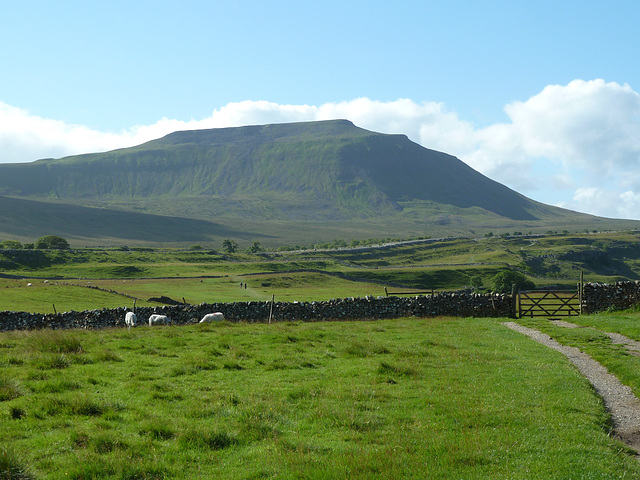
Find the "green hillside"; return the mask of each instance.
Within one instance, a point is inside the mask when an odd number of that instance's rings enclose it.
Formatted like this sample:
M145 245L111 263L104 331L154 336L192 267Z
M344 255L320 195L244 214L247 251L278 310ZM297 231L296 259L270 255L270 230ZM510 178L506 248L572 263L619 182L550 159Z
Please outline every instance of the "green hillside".
M385 135L362 130L345 120L302 124L272 125L175 133L137 147L104 153L77 156L56 160L43 160L29 164L5 165L0 185L0 194L62 199L117 199L196 196L233 197L266 195L276 202L278 196L287 195L308 212L332 210L332 216L347 218L354 216L387 214L394 210L402 210L401 202L410 200L427 201L464 208L477 207L514 220L536 220L539 205L476 172L455 157L426 149L410 141L403 135Z
M498 229L536 231L560 228L590 229L639 228L640 222L607 220L540 204L478 173L453 156L421 147L403 135L387 135L364 130L345 120L177 132L133 148L18 164L0 164L0 236L20 239L52 233L91 243L217 241L226 237L241 239L262 238L269 244L306 243L337 238L354 238L465 235Z

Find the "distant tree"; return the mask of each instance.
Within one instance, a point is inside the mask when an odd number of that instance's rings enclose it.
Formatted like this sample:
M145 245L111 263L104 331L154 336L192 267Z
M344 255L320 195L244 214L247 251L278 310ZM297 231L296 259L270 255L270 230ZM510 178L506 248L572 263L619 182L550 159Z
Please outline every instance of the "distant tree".
M480 290L483 286L483 280L481 276L479 275L473 275L470 279L471 286L476 290Z
M190 250L198 251L203 250L203 247L201 245L195 244L190 246Z
M254 241L252 245L248 248L248 253L253 254L263 251L263 249L259 242L258 241Z
M35 247L34 243L26 243L23 245L23 249L29 250L33 250Z
M332 242L331 247L331 248L335 248L335 249L347 247L347 243L345 240L341 239L336 239Z
M234 241L229 239L225 239L222 243L222 250L228 253L236 253L238 249L238 244Z
M510 293L514 284L516 289L517 290L530 290L535 288L535 284L522 273L510 270L505 270L495 275L492 280L492 287L494 292L503 293Z
M58 236L53 235L50 235L39 238L35 243L35 249L51 249L64 250L70 248L69 244L66 239Z
M0 248L9 249L22 249L23 245L18 241L12 240L6 240L0 243Z

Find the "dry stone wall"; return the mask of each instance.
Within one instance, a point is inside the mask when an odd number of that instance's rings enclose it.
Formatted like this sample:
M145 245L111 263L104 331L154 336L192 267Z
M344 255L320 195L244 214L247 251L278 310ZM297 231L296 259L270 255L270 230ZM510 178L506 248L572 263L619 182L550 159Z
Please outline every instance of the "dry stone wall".
M138 326L145 324L150 314L163 314L168 316L173 324L182 325L198 323L205 314L219 311L223 313L226 319L233 322L305 321L366 320L411 316L420 317L449 316L466 317L513 317L513 298L509 295L463 293L439 293L434 295L411 297L374 297L337 299L328 301L308 302L270 302L205 303L198 305L187 305L152 307L137 307L135 311L138 318ZM54 314L38 314L6 311L0 313L0 330L51 329L81 328L86 329L99 329L124 326L124 318L127 308L117 308L87 311L73 311Z
M438 293L433 295L410 297L374 297L337 299L328 301L306 302L272 302L205 303L198 305L184 305L149 307L137 307L138 326L147 324L148 317L152 314L163 314L168 316L175 325L195 324L207 313L222 312L227 320L234 322L304 321L367 320L413 316L418 317L452 316L459 317L511 317L515 315L514 300L511 295L460 293ZM0 312L0 330L61 329L73 328L100 329L124 326L124 315L130 309L122 308L82 311L73 311L54 314L40 314L8 311ZM582 313L594 313L612 308L620 310L640 304L640 281L631 281L612 284L586 283L583 288L582 301Z
M589 283L584 284L582 298L582 313L593 313L610 309L620 310L627 309L640 304L640 281L627 281L611 284Z

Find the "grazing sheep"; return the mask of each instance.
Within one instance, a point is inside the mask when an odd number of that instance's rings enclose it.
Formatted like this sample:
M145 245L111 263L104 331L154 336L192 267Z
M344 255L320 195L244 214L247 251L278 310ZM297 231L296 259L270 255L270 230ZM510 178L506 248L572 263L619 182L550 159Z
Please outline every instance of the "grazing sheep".
M209 323L217 321L224 321L225 319L223 313L219 312L215 312L215 313L206 314L200 321L199 323Z
M136 315L132 312L127 312L125 316L125 325L130 329L131 327L136 325L137 319Z
M149 317L149 326L158 325L166 325L170 324L170 320L167 316L163 315L154 314Z

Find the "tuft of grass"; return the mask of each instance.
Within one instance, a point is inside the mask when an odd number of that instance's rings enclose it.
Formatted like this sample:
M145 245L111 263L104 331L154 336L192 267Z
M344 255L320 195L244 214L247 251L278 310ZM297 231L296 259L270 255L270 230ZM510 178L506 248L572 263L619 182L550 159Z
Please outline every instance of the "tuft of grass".
M30 471L29 467L20 459L16 453L7 447L3 446L0 446L0 479L5 480L32 480L36 478Z
M163 421L155 420L157 421L148 422L144 423L142 427L138 431L139 434L143 436L147 436L155 440L168 440L173 438L177 435L174 430L167 421Z
M197 371L205 371L214 370L218 368L216 364L212 360L209 356L203 355L198 355L188 359L188 361L193 368Z
M391 353L389 349L382 345L378 345L371 341L367 340L355 340L348 345L345 350L347 354L357 357L365 358L370 356L387 354Z
M68 478L72 480L81 480L99 478L113 478L117 473L116 469L109 465L104 461L92 457L90 461L77 462L64 471L64 479Z
M70 413L75 415L94 416L99 416L103 414L108 408L102 402L98 402L84 396L80 396L72 399L69 403L69 407Z
M418 373L416 369L410 366L400 366L387 362L382 361L377 370L379 374L388 375L395 375L410 376L412 377L417 376Z
M121 410L122 406L113 406L101 401L97 401L84 394L71 397L50 397L41 403L44 413L50 416L69 415L96 417L101 416L107 412L115 410Z
M44 384L38 386L37 390L44 393L61 393L68 392L81 389L82 388L81 384L75 381L70 380L63 378L59 378L52 381L45 382Z
M39 368L43 370L54 369L66 369L71 365L71 361L67 355L61 354L59 355L47 356L40 359L37 363Z
M115 352L107 349L96 355L96 359L101 362L121 362L123 361L122 357Z
M73 333L64 332L59 330L42 330L36 340L37 346L40 351L44 352L62 354L73 354L84 353L84 349L79 339L75 337Z
M11 406L9 412L11 418L16 420L24 418L27 414L26 412L23 408L16 406Z
M104 454L112 452L116 450L123 450L128 448L127 444L118 438L115 438L111 435L105 434L101 434L91 440L92 447L97 452L95 453Z
M228 370L243 370L246 368L241 365L241 364L237 362L232 360L228 360L223 363L223 369Z
M173 478L180 478L173 469L161 464L159 465L125 465L119 474L122 480L163 480Z
M190 366L188 365L179 365L175 367L169 372L169 376L174 377L176 377L184 375L188 375L194 373L195 370Z
M89 435L83 432L73 431L70 436L70 441L74 449L82 449L87 448L90 443L90 439Z
M271 362L265 366L267 371L279 370L298 369L315 369L320 367L315 363L302 357L283 357L275 359Z
M215 450L221 450L240 443L237 438L227 432L203 430L189 430L181 435L179 438L179 444L186 448L206 449Z
M0 401L7 401L19 397L23 394L23 388L16 380L2 377L0 380Z

